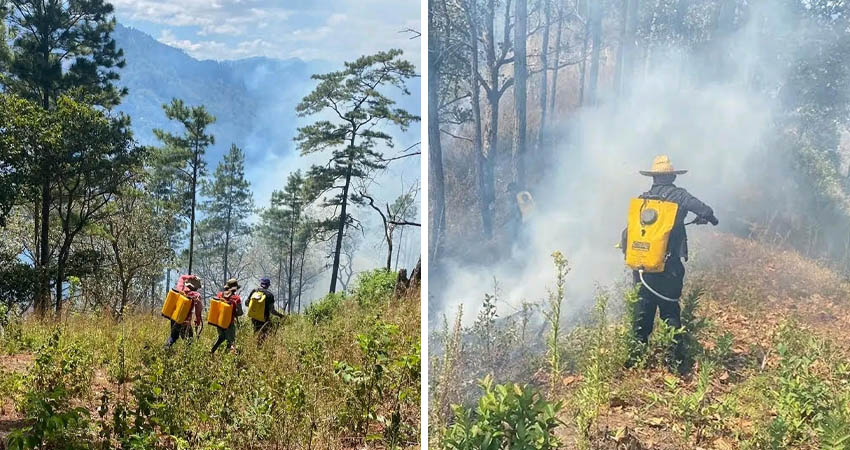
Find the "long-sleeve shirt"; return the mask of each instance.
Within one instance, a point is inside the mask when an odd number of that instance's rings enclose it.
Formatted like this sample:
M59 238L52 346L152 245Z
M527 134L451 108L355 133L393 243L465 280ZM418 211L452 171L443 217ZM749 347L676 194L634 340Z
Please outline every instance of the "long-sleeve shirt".
M264 293L266 298L265 300L264 313L264 317L267 322L270 318L270 315L274 315L278 317L283 317L283 314L282 314L274 308L274 304L275 298L272 292L267 289L262 288L258 288L251 291L247 298L246 302L248 307L250 307L250 300L254 293L259 291Z
M679 207L672 231L669 238L668 249L673 260L678 262L680 257L687 260L688 256L687 236L684 221L689 211L701 218L714 223L716 220L713 209L695 197L683 188L678 187L671 183L654 183L649 190L640 197L657 197L665 201L676 203ZM627 230L624 229L621 236L621 251L625 254L626 248Z
M710 221L715 220L713 209L692 195L686 189L678 187L671 183L654 183L648 192L643 196L658 196L663 200L675 203L679 205L679 207L673 229L671 232L668 248L672 257L678 258L683 257L687 260L688 255L687 246L687 236L684 222L688 212L693 213L699 217Z
M238 305L241 304L241 297L235 293L228 296L223 292L218 292L217 298L230 304L235 310Z
M203 307L200 293L192 290L184 283L193 276L187 275L181 275L177 282L176 290L185 296L189 298L192 302L189 313L183 323L185 325L190 325L193 317L194 317L194 326L200 326L202 322L202 315Z

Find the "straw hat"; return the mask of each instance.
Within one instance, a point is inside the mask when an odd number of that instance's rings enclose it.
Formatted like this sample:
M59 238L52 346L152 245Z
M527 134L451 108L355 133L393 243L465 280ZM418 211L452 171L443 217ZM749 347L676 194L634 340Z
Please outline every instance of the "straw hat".
M638 172L641 174L647 176L670 175L677 175L687 173L687 170L675 170L668 156L666 155L660 155L655 157L650 170L642 170Z
M235 292L242 287L239 285L237 280L233 278L232 278L228 280L227 280L224 286L224 292L230 294L234 293Z

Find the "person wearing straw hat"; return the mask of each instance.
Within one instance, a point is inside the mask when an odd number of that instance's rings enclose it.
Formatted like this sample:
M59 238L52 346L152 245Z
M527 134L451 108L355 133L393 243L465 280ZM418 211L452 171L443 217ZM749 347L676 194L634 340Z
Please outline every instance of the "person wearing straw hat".
M226 339L229 351L235 350L236 326L236 318L242 315L241 297L235 293L241 288L236 279L229 279L225 284L222 291L218 293L217 298L222 301L226 302L233 307L234 314L234 318L227 329L218 329L218 338L211 350L211 353L215 353L218 348Z
M678 300L682 293L685 270L682 259L687 260L687 238L685 228L685 218L689 211L697 216L694 223L717 225L719 222L711 208L684 189L673 184L677 176L687 173L687 170L676 170L667 155L661 155L654 158L651 169L638 171L641 175L652 177L652 184L650 190L640 196L644 198L655 198L675 203L679 206L669 239L667 260L663 273L645 273L642 280L638 271L633 271L634 281L638 287L638 301L635 313L634 334L639 341L646 344L652 331L657 308L661 317L670 327L681 328L681 310ZM684 358L682 345L677 344L674 350L675 363L679 369L687 369L681 365ZM624 229L620 247L625 255L626 243L626 233Z

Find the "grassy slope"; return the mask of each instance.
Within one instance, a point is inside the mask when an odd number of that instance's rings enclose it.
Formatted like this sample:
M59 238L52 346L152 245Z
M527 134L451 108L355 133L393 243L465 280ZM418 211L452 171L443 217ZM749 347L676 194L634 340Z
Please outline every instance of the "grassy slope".
M835 273L795 253L770 249L754 242L716 233L700 234L691 248L704 249L693 258L685 289L704 288L696 316L708 319L705 327L698 333L697 364L691 374L680 378L655 365L631 370L610 367L610 377L597 381L580 372L567 375L549 396L566 401L562 417L566 425L558 432L569 447L643 449L827 448L826 435L839 439L850 434L850 339L850 285ZM595 415L583 432L577 425L581 418ZM850 448L850 438L834 448Z
M277 448L272 446L343 448L362 445L360 438L367 433L375 439L369 446L383 447L389 445L385 432L391 426L393 413L400 413L400 446L414 446L419 437L419 294L412 292L400 301L384 294L362 306L355 297L342 300L332 317L315 326L306 316L291 316L259 350L248 321L243 318L239 329L236 355L220 352L211 358L208 353L216 334L213 326L206 326L199 341L189 347L181 340L168 355L161 349L168 332L168 321L156 316L134 316L121 325L96 317L71 317L58 326L28 320L9 329L0 346L0 448L7 432L32 422L24 420L27 394L59 384L72 393L70 403L88 409L92 418L89 428L68 433L107 448L131 433L113 433L107 440L95 437L105 429L116 426L111 413L119 405L137 413L139 403L147 402L153 412L131 415L130 426L137 417L145 416L142 433L148 441L142 446L171 448L179 444L193 448ZM369 405L373 413L388 420L384 423L374 417L359 429L356 423ZM372 368L382 364L384 373L376 386L362 376L376 373ZM59 330L57 351L41 350ZM98 412L106 395L110 413L101 419ZM336 362L348 363L347 371ZM38 365L35 360L43 358L47 361Z

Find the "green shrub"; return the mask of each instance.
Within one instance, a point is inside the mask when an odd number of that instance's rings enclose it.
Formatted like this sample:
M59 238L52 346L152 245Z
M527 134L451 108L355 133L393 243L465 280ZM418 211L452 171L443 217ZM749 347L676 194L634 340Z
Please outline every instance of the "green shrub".
M562 423L556 417L562 406L561 403L550 403L537 391L528 387L510 383L494 386L491 378L487 377L480 382L483 393L475 409L468 409L461 406L454 406L454 423L444 433L440 442L441 448L463 450L533 449L537 450L558 448L559 442L554 430Z
M48 392L30 391L27 395L24 407L29 424L11 432L9 436L8 445L10 450L41 449L57 449L76 450L89 449L91 439L88 428L89 413L87 409L80 407L72 408L70 404L71 394L62 387L58 387Z
M383 269L376 269L359 275L353 293L358 302L361 306L370 305L387 298L394 291L397 279L397 273Z
M28 377L27 381L29 388L37 392L52 392L58 389L65 390L70 397L79 397L89 392L94 369L93 355L90 349L62 339L62 330L56 329L46 343L37 351L34 365Z
M345 297L345 293L331 293L320 300L311 304L305 311L306 317L315 325L331 319L335 314Z

